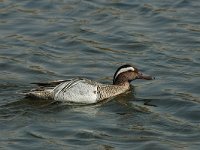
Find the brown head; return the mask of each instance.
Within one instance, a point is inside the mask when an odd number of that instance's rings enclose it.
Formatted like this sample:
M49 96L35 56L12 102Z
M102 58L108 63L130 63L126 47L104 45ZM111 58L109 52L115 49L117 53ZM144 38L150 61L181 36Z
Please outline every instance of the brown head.
M114 75L113 80L113 84L116 85L120 85L125 83L129 83L134 80L136 79L140 79L151 80L155 78L147 75L142 74L139 70L131 65L127 64L125 65L124 65L118 68Z

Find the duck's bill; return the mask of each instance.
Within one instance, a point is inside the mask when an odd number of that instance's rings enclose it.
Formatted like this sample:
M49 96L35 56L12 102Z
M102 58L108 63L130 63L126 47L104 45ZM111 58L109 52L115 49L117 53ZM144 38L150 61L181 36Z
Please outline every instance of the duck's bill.
M139 71L137 78L138 79L151 80L155 79L156 78L148 75L143 74L140 72Z

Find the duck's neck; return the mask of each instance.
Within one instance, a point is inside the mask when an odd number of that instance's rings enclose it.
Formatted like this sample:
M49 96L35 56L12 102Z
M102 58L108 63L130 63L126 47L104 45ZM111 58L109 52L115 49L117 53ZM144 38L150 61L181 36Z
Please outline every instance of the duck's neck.
M123 81L119 82L121 81L117 81L112 84L114 85L123 86L129 88L130 84L128 81L125 81L121 82Z
M130 84L126 76L118 76L117 78L113 80L113 85L127 86L131 85Z

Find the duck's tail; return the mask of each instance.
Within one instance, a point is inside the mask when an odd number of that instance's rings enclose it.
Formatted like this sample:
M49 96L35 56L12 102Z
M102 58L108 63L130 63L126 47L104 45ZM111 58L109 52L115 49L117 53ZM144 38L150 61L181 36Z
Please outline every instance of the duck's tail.
M53 99L53 89L45 89L43 90L38 90L32 91L25 93L24 92L25 97L30 98L45 99L49 100Z
M26 96L24 97L30 98L43 99L47 99L49 100L54 98L54 94L52 93L54 93L53 89L58 85L63 82L67 81L69 80L55 80L57 81L44 82L40 83L42 82L31 83L31 84L35 84L39 86L37 88L32 90L28 92L22 93L20 93Z

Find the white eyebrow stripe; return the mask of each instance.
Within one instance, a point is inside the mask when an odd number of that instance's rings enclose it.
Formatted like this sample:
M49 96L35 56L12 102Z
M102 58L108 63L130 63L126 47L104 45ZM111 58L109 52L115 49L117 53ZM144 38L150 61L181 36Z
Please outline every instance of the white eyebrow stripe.
M119 70L115 76L115 80L116 78L120 73L125 72L129 70L135 71L133 70L136 70L132 67L126 67L128 68L123 68Z

